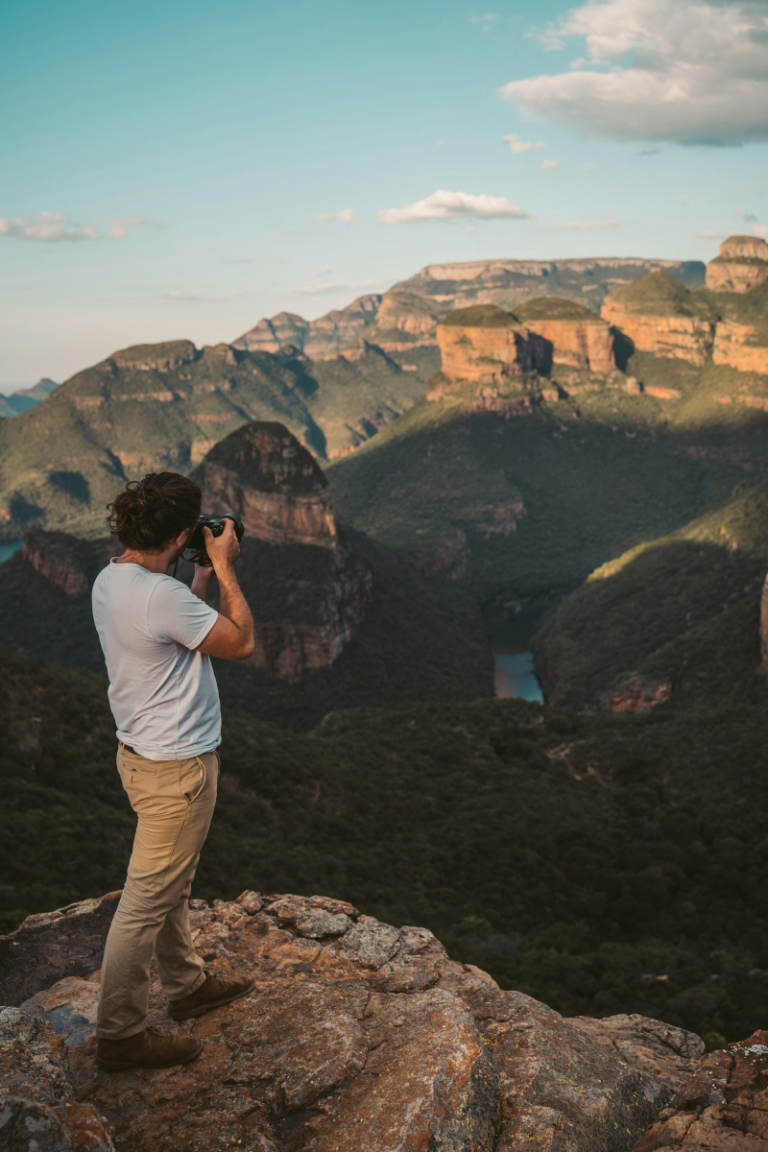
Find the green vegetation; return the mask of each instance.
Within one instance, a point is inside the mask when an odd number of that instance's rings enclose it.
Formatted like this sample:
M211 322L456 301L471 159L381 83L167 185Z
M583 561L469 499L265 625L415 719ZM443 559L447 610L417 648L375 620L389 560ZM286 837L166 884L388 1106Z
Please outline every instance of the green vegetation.
M496 328L517 326L520 322L517 316L505 310L494 304L478 304L455 310L445 317L442 322L444 326L458 326Z
M416 702L465 701L493 695L492 663L476 600L463 584L423 580L415 574L409 562L352 530L345 541L373 574L372 597L362 629L328 671L310 675L292 686L242 665L216 661L216 673L223 702L256 717L298 730L313 727L332 709ZM18 553L0 567L0 601L3 606L3 645L8 651L39 657L67 668L103 672L103 657L93 623L89 593L70 597L37 572ZM334 552L306 544L270 545L245 537L238 573L257 622L324 624L330 582L337 578ZM69 538L68 551L91 580L103 563L104 554L120 552L119 544L97 541L86 543ZM178 576L190 581L191 566L180 564Z
M760 658L758 635L760 593L768 564L768 478L761 477L742 484L729 502L672 533L639 545L593 572L585 583L542 622L533 639L549 701L576 707L590 706L633 679L671 679L673 706L704 707L724 703L760 703L766 695L765 680L757 674Z
M768 925L761 912L768 875L768 722L764 708L732 708L703 714L632 717L578 715L511 700L335 713L314 734L298 736L236 713L226 715L220 800L195 884L195 896L232 898L245 888L333 894L388 922L422 924L434 930L456 957L483 966L506 987L521 988L566 1013L607 1014L636 1011L731 1040L749 1034L768 1009ZM114 739L103 680L4 655L0 691L6 724L0 759L0 906L7 929L26 915L121 886L133 823L114 765Z
M708 422L719 407L711 402L705 414L685 416L685 401L663 402L648 396L631 396L602 382L597 391L534 409L530 415L508 419L447 400L420 404L353 455L332 464L327 473L342 518L384 544L421 556L429 539L431 549L450 543L459 528L465 532L473 556L469 583L480 599L502 590L516 597L557 598L577 587L599 564L646 540L674 530L723 501L749 468L765 461L765 414L749 409L728 410L726 430ZM527 511L510 535L487 535L462 514L476 502L498 507L520 496ZM681 407L680 428L669 424Z
M621 286L611 293L611 298L633 312L655 315L698 316L704 319L713 319L708 303L702 295L702 289L692 292L677 279L660 269L654 269L633 283Z
M552 296L542 296L528 300L516 307L515 312L518 318L525 324L531 324L538 320L549 320L582 321L594 322L599 319L592 310L574 301Z
M193 346L186 341L128 349L74 376L33 409L12 420L0 420L0 538L11 539L36 526L93 536L103 532L104 507L126 480L163 467L188 473L218 440L250 420L278 421L286 425L318 458L325 459L367 439L425 394L426 381L438 365L436 349L413 350L432 355L406 355L411 371L402 370L397 360L373 348L352 362L340 358L312 365L306 358L234 351L225 345L205 349L192 360ZM147 366L170 360L177 365L167 371Z

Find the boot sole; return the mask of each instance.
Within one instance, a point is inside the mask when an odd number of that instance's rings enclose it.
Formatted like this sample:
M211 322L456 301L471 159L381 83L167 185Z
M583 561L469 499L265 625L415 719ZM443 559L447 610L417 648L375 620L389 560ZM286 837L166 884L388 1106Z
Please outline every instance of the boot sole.
M170 1017L175 1021L181 1021L201 1016L209 1011L228 1004L250 993L255 988L255 980L252 980L249 986L243 990L234 994L215 1000L196 1008L177 1013L174 1013L171 1007L168 1009Z
M163 1068L187 1064L195 1060L201 1053L203 1046L202 1042L198 1042L200 1046L187 1056L156 1063L143 1063L139 1061L128 1061L108 1060L97 1056L96 1063L101 1071L116 1072L140 1069L146 1069Z

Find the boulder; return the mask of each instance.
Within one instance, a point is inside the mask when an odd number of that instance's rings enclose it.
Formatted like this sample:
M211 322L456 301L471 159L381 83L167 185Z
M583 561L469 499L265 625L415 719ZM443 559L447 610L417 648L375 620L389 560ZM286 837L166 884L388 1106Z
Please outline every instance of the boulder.
M671 1103L661 1114L635 1146L633 1152L671 1152L678 1148L699 1152L768 1152L768 1031L757 1031L747 1040L729 1045L727 1049L708 1053L700 1059L695 1073L678 1090Z
M12 1007L0 1008L0 1149L9 1152L115 1152L108 1125L92 1104L77 1101L65 1043L60 1034L44 1019Z
M74 1103L113 1127L116 1145L125 1152L175 1152L179 1149L241 1149L245 1152L378 1152L420 1149L471 1152L519 1152L535 1148L576 1152L628 1152L683 1082L702 1043L687 1033L641 1017L618 1017L605 1021L569 1020L522 993L501 990L482 970L452 961L431 931L417 927L397 928L361 914L349 903L328 898L246 892L235 902L191 901L195 946L213 971L249 973L257 983L253 993L221 1009L178 1026L169 1020L159 983L152 978L149 1024L192 1033L205 1041L200 1059L185 1068L105 1074L95 1067L93 1023L99 988L97 972L45 987L30 973L21 1012L14 1009L22 1056L43 1035L57 1058L40 1065L40 1078L73 1085ZM94 913L72 909L35 918L36 939L56 951L71 920ZM22 950L31 928L25 925L13 935Z

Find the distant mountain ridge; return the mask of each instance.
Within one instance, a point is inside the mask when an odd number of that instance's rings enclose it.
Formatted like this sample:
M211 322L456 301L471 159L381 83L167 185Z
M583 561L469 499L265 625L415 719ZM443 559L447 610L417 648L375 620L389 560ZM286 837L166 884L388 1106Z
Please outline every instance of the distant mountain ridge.
M545 295L571 299L598 312L606 296L618 286L632 283L653 269L662 269L690 289L704 285L705 267L701 261L656 260L633 257L603 257L549 261L498 259L428 265L413 276L392 286L386 293L361 296L344 309L331 311L313 322L287 311L261 321L232 343L235 348L276 352L285 344L294 344L312 358L335 355L365 334L365 338L385 348L435 342L435 330L440 319L454 309L479 304L494 304L509 309L531 298Z
M0 396L0 417L10 418L20 415L42 401L59 386L57 382L45 377L32 387L18 389L8 396Z

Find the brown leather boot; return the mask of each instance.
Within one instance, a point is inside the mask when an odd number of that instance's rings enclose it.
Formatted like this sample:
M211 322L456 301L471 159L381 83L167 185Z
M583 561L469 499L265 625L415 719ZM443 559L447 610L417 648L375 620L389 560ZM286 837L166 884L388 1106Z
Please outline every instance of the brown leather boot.
M199 1016L211 1010L229 1003L245 995L255 987L254 979L242 978L223 979L207 975L205 979L196 991L187 997L169 1002L168 1011L172 1019L179 1021Z
M124 1039L113 1039L99 1038L96 1058L99 1068L105 1071L114 1072L138 1068L159 1068L189 1063L199 1055L203 1046L202 1042L189 1035L163 1033L152 1027L147 1027L144 1031Z

